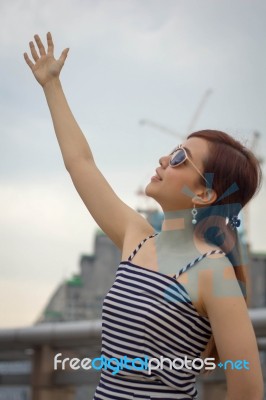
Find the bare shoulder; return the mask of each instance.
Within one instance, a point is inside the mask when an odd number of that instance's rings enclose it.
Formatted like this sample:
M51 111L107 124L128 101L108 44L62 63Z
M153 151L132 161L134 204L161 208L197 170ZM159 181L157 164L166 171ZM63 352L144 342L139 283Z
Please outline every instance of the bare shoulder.
M203 317L208 317L206 302L212 301L212 296L215 292L219 296L223 290L228 290L227 285L228 281L225 281L234 275L234 271L233 266L225 255L215 254L203 259L194 266L179 276L178 280L186 289L194 306ZM208 291L207 285L210 287Z
M244 282L238 281L235 268L227 257L223 255L219 255L218 257L214 258L206 258L199 267L199 272L201 276L202 285L204 289L202 292L204 304L210 302L214 301L214 297L217 301L224 299L229 298L229 299L243 297L243 293L241 289L241 285L245 293L245 287Z

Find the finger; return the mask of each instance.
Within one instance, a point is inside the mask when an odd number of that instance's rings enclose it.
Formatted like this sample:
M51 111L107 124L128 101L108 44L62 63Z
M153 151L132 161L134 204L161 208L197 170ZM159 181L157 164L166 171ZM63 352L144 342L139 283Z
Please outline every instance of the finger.
M28 56L28 54L26 52L22 55L24 55L24 58L26 62L32 70L33 66L34 68L34 63L32 62Z
M39 59L39 55L37 53L33 42L31 42L33 41L29 42L31 53L34 60L37 61Z
M40 35L35 34L37 35L34 35L35 40L39 49L40 55L43 56L41 55L46 55L45 49L41 40L39 36Z
M66 58L68 54L69 48L67 48L63 50L59 59L59 61L62 63L60 64L64 64Z
M53 55L54 50L54 46L51 33L49 31L47 34L48 53L49 55Z

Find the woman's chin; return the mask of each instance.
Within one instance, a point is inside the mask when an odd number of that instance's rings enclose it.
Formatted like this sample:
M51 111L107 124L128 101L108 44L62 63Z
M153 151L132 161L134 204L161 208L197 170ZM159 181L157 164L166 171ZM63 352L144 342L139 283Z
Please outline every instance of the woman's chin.
M152 191L150 187L150 183L148 183L145 188L144 191L145 195L149 197L153 197L151 196L152 192Z
M153 188L152 190L152 185L149 184L151 183L148 183L144 190L145 195L148 197L150 197L154 199L155 200L156 200L154 196L155 194Z

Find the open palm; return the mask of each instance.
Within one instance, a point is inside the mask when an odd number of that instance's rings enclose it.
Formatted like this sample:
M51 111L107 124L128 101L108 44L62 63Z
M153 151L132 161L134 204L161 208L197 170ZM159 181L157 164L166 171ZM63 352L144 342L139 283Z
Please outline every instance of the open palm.
M38 34L34 35L35 40L39 50L39 54L37 51L33 42L32 41L29 43L32 57L35 62L36 63L32 62L27 53L24 53L24 57L26 62L31 69L37 81L43 86L48 82L53 79L59 76L61 70L64 64L69 48L64 49L61 54L60 58L57 61L54 56L54 46L51 33L49 31L47 34L47 45L48 43L47 53L42 42Z

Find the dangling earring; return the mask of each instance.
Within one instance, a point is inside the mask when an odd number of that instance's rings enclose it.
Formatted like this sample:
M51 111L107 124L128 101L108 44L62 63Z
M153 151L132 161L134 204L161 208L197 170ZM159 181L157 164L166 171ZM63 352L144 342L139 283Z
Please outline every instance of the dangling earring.
M197 223L196 216L198 212L196 209L195 203L194 206L191 212L193 217L192 220L192 224L196 224Z

